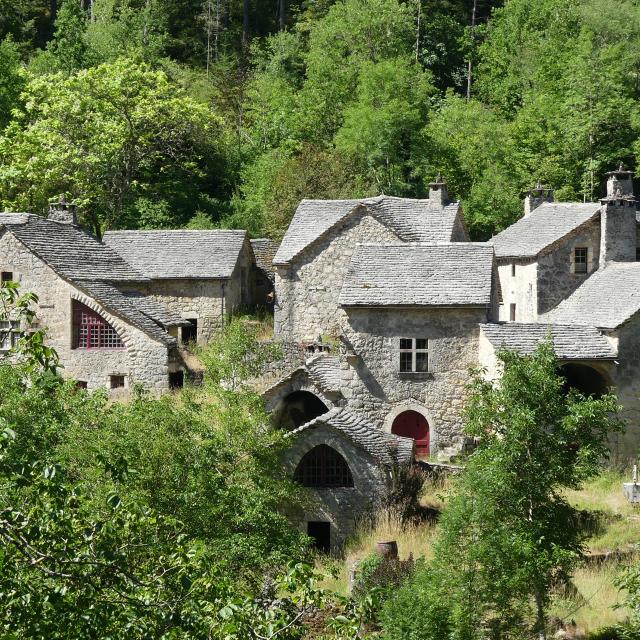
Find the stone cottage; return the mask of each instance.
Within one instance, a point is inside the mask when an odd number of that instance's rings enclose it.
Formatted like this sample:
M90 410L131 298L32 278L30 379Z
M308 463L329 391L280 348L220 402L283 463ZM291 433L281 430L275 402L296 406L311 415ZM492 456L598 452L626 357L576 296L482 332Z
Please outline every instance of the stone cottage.
M256 266L252 248L246 231L226 230L181 230L135 231L111 231L104 234L103 242L146 278L144 293L169 309L189 323L181 328L179 339L183 342L193 341L204 344L212 339L220 328L225 316L243 307L248 308L255 300Z
M74 205L61 203L52 207L49 218L24 213L0 214L0 276L3 281L18 281L22 290L37 293L36 322L47 329L47 340L58 352L65 376L76 378L80 387L91 389L105 387L117 394L138 382L148 389L160 392L182 385L188 369L181 346L184 341L210 339L226 315L241 305L252 303L254 258L246 233L233 231L121 232L107 235L107 241L100 242L77 225ZM6 335L0 350L7 352L22 328L6 326L15 330Z
M294 340L313 340L319 335L336 335L340 333L344 313L338 302L343 279L352 254L358 244L365 242L393 243L398 242L454 242L468 240L460 205L448 200L447 185L440 179L432 184L430 199L418 200L385 196L361 200L302 200L274 258L276 295L274 318L276 334Z
M636 263L638 225L631 173L621 167L608 175L606 196L598 203L555 203L551 189L538 187L526 196L523 218L485 244L468 242L459 205L448 201L445 181L437 180L427 201L382 197L358 201L302 201L275 257L275 335L285 342L298 342L314 353L264 394L276 422L297 437L288 462L293 470L301 462L305 451L324 445L323 454L314 464L320 468L336 464L336 435L325 424L346 412L354 424L415 442L414 457L451 458L466 445L461 417L470 367L482 365L490 378L500 376L497 353L503 347L530 354L541 340L551 338L568 385L588 394L600 394L613 387L622 402L628 432L612 443L613 455L622 460L635 457L639 443L640 263ZM382 485L370 485L371 500L363 501L349 485L340 500L306 480L314 494L315 506L296 520L312 536L331 536L330 545L337 544L381 491ZM357 478L363 472L357 457L338 450L345 477ZM315 353L314 337L323 350L332 343L331 353Z

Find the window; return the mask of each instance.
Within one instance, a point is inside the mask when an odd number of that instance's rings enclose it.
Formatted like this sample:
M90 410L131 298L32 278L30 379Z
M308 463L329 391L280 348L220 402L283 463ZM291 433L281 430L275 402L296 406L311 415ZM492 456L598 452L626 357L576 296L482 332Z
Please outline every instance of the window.
M511 322L515 322L516 318L516 304L511 302L510 307L510 320Z
M75 384L75 388L78 390L85 390L89 387L87 381L79 380L77 380Z
M640 247L637 247L636 250L636 261L640 261Z
M5 320L0 322L0 351L8 351L17 345L18 341L21 337L20 324L18 321L13 321Z
M428 340L423 338L400 338L400 347L399 372L428 372L429 368L428 355Z
M114 389L125 388L125 376L123 375L115 374L110 376L110 388Z
M583 274L587 273L588 267L588 248L584 247L576 247L574 250L574 272L577 274Z
M14 277L13 276L13 272L6 271L2 271L0 274L0 281L4 283L5 282L13 281Z
M97 313L85 305L75 300L73 302L73 331L72 348L77 349L120 349L124 348L124 344L114 328L103 318Z
M197 319L187 319L188 322L190 322L190 326L183 326L181 329L181 334L182 344L185 344L189 342L197 342L197 333L198 323Z
M323 488L354 487L352 474L346 461L336 450L326 445L318 445L305 454L295 471L294 479L306 487Z
M511 264L511 276L514 277L516 276L516 263L514 262L512 263Z

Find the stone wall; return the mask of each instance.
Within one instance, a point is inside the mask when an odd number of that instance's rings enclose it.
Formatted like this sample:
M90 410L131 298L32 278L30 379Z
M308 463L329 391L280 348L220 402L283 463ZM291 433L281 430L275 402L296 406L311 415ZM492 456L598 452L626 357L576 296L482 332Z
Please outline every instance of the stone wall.
M502 302L499 313L499 321L510 322L511 305L516 304L515 321L520 322L533 322L537 320L537 265L536 261L514 260L501 260L498 264L498 269L502 295Z
M153 340L140 330L106 311L83 292L57 275L48 265L35 256L9 232L5 231L0 238L0 270L13 272L14 278L20 283L22 292L32 292L38 295L37 318L39 326L48 328L47 343L56 349L64 366L61 372L63 376L72 377L86 382L89 389L109 386L110 375L124 375L126 388L138 381L149 389L160 391L168 389L168 375L170 360L167 346ZM74 298L97 312L114 327L125 344L125 349L101 350L72 349L72 302Z
M311 340L321 335L338 335L345 314L338 305L338 299L344 278L356 244L369 242L382 243L396 243L400 241L396 235L362 209L356 212L324 238L306 249L304 253L296 258L292 267L278 266L276 273L275 336L298 340Z
M580 227L560 242L551 246L538 259L537 283L538 301L538 314L546 313L572 294L586 279L594 271L598 269L600 254L600 222L597 217L589 223ZM574 268L574 251L575 247L588 247L588 274L576 274Z
M621 416L626 426L625 433L615 437L612 447L615 461L628 464L637 460L640 444L640 317L637 315L628 322L610 333L617 345L619 357L616 364L611 365L612 369L610 376L619 400L623 407Z
M467 397L466 385L470 379L469 368L478 365L479 323L487 322L487 311L480 309L432 309L418 310L350 309L344 332L354 348L355 356L348 357L343 367L343 392L348 408L365 415L374 426L391 431L391 416L404 409L413 409L423 414L429 422L432 454L445 458L459 450L463 444L461 412ZM429 340L429 372L425 374L399 373L399 348L400 337L425 338Z
M379 500L384 494L390 480L378 463L368 454L343 435L331 428L323 424L302 433L296 437L286 454L285 463L291 476L304 455L317 445L324 444L332 447L342 455L349 465L354 481L354 488L335 488L307 489L308 500L303 509L289 514L294 524L306 533L308 521L322 521L329 522L331 526L331 546L336 549L342 546L347 537L355 533L359 521L372 515Z

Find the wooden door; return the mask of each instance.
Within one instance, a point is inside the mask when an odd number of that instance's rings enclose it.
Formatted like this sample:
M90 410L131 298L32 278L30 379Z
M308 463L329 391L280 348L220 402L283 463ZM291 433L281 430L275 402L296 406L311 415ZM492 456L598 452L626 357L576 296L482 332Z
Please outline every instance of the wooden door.
M414 438L416 447L416 457L428 457L430 453L430 440L429 425L425 417L421 414L412 410L408 410L398 415L395 419L392 426L392 433L401 436Z

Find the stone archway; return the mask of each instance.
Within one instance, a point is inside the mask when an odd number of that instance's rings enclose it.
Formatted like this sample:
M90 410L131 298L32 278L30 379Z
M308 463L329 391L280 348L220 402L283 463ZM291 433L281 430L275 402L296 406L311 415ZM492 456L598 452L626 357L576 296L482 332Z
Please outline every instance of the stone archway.
M287 429L295 429L329 411L329 409L323 400L313 393L305 390L296 390L284 397L280 402L278 407L274 413L274 423L278 426Z
M570 389L574 389L587 396L591 396L600 397L608 392L611 385L606 376L595 368L589 365L581 363L567 363L559 366L559 372L565 379L564 390L568 393Z

